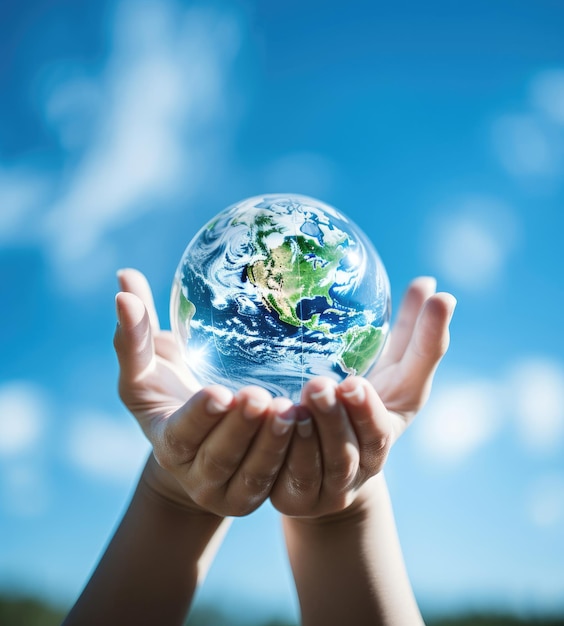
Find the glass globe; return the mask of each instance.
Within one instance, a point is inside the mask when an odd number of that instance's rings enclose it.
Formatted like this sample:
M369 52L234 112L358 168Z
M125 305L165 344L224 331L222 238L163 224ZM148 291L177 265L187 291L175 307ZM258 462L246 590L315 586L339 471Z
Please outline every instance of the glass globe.
M188 245L180 261L174 278L171 297L171 326L188 367L202 385L222 384L234 390L246 385L255 384L266 388L274 395L284 395L298 403L303 385L311 378L321 375L340 381L350 374L363 375L372 367L381 351L388 333L391 308L390 287L386 271L375 249L360 229L340 212L321 201L305 196L287 194L253 197L228 207L200 230Z

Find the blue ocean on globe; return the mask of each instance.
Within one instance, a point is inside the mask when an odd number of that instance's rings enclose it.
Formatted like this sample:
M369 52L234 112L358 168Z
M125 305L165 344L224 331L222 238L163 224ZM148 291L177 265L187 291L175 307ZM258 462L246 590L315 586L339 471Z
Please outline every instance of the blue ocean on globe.
M372 367L381 351L388 333L391 308L389 280L382 261L371 243L359 228L335 208L310 197L288 194L253 197L228 207L200 230L186 248L175 274L171 297L171 325L188 367L202 385L222 384L234 390L253 383L298 402L303 385L311 378L322 375L340 381L351 374L363 375Z

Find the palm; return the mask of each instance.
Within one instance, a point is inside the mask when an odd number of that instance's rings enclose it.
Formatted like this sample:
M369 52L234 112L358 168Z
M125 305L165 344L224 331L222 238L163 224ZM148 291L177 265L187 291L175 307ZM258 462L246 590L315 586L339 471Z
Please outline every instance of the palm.
M120 390L123 401L137 418L143 426L145 422L169 416L182 405L186 403L198 388L195 382L191 381L186 366L173 356L172 351L178 349L172 345L170 333L159 331L155 336L155 352L153 361L136 381L133 387L130 382L127 386L120 386ZM170 344L170 349L164 354L158 349L165 341Z
M428 396L435 368L447 349L449 340L448 327L448 320L452 314L454 298L447 294L435 294L435 279L424 277L412 282L401 305L398 317L390 336L383 356L369 375L368 379L379 395L390 414L395 438L403 432L413 417L424 404Z

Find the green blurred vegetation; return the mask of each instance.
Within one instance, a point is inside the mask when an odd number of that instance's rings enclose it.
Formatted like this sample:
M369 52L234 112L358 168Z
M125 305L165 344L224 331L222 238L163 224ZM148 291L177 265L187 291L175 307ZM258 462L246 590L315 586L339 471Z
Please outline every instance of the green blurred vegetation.
M501 614L469 614L467 615L462 615L430 619L426 620L427 626L564 626L564 616L556 617L547 616L523 617Z
M0 597L0 626L60 626L65 614L61 608L54 607L36 598L2 594Z
M65 614L64 610L50 605L36 598L17 596L4 593L0 595L0 626L60 626ZM548 616L522 617L498 613L490 614L471 614L436 617L426 619L427 626L564 626L564 615L558 616ZM259 622L251 618L239 615L235 617L213 606L196 606L186 623L186 626L299 626L296 623L275 618Z

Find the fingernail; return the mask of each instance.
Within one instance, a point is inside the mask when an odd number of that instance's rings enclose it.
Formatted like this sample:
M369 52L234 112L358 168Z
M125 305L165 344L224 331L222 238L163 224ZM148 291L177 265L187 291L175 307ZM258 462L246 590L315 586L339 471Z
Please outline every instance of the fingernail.
M319 392L311 393L310 397L318 409L324 412L328 412L336 406L336 400L335 387L331 385L327 384Z
M121 326L121 314L122 316L118 295L120 294L116 294L115 299L116 313L117 319L117 323Z
M260 399L251 398L247 398L243 410L243 416L247 419L254 419L258 417L265 412L268 407L267 403Z
M212 415L216 415L227 412L231 405L233 399L233 395L227 389L226 392L222 398L218 398L214 396L211 396L206 403L205 408L208 413Z
M449 324L454 314L457 304L457 300L452 294L448 294L451 295L452 303L450 315L449 320Z
M342 397L346 399L350 404L357 406L361 405L364 401L366 397L366 392L363 385L361 381L355 381L354 386L349 390L341 393Z
M429 287L433 292L436 291L437 285L437 281L436 277L432 276L422 276L421 279L427 283Z
M295 422L295 416L294 412L290 410L283 415L276 415L272 421L272 431L275 435L280 436L284 435L288 432Z
M116 276L118 283L120 286L121 288L121 279L123 275L124 271L123 269L118 269L116 272Z
M307 418L307 419L299 421L296 424L297 432L302 438L306 438L311 436L313 432L313 422L311 418Z

